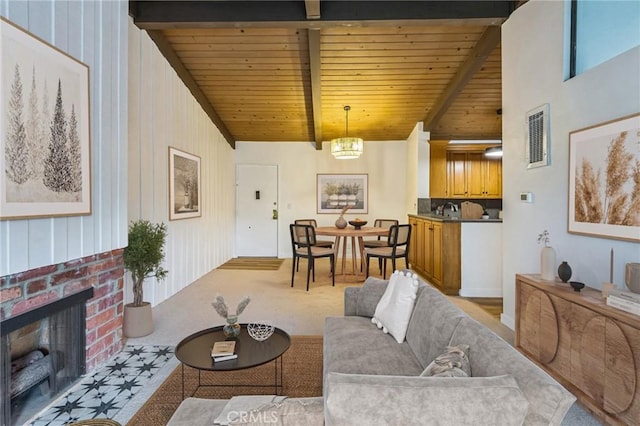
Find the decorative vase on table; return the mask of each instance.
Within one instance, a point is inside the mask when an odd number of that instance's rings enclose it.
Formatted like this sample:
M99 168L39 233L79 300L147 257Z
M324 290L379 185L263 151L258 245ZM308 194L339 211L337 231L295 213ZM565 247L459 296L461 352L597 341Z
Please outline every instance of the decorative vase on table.
M223 330L223 334L228 338L234 338L239 336L241 330L241 326L238 322L238 316L234 315L231 315L226 318L227 324L224 325Z
M338 219L336 220L335 224L336 228L341 229L342 229L346 228L347 224L347 222L344 218L343 215L340 215Z
M561 263L558 268L558 275L562 281L563 282L568 282L572 275L572 270L569 264L565 261L561 262Z
M541 251L541 279L548 281L555 281L555 270L556 254L554 249L547 244L550 242L549 234L547 230L544 230L538 237L538 244L543 243L544 245Z

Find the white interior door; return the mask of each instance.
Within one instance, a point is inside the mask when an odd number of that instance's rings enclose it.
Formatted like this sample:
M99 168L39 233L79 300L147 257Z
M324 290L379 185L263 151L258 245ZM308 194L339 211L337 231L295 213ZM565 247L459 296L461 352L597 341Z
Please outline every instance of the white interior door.
M236 241L237 257L278 257L278 222L277 218L278 206L278 165L238 164L236 170L236 186L237 190L236 199Z

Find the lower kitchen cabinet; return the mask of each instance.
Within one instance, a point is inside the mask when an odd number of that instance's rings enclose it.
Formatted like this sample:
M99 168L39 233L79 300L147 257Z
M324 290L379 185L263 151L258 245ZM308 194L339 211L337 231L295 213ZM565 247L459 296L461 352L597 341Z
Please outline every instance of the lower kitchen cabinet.
M417 216L409 215L409 222L412 226L412 233L409 251L409 261L412 268L447 295L458 295L461 283L461 263L460 256L461 250L460 246L461 226L460 222L453 222L433 220Z

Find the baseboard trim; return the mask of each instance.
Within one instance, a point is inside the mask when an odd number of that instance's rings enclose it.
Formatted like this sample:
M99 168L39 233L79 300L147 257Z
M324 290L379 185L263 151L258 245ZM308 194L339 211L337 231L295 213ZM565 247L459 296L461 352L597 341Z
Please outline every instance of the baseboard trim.
M515 322L513 318L503 313L501 315L501 322L512 330L515 331Z
M459 294L460 296L465 297L494 298L499 298L503 297L502 293L502 289L467 289L461 288Z

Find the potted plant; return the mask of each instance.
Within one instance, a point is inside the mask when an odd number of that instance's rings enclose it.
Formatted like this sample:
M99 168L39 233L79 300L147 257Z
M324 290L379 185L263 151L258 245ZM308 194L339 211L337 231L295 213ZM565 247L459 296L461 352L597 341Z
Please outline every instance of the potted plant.
M154 277L160 280L164 278L168 272L160 265L164 258L164 247L168 229L164 223L156 224L142 218L130 224L128 232L128 246L123 250L124 267L132 273L134 302L124 305L123 334L128 337L140 337L150 334L153 330L153 323L151 307L150 303L143 300L143 283L146 278Z

